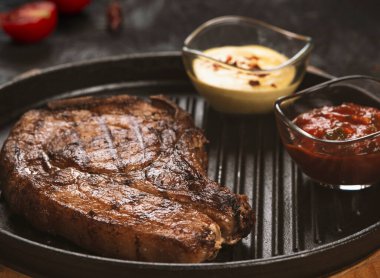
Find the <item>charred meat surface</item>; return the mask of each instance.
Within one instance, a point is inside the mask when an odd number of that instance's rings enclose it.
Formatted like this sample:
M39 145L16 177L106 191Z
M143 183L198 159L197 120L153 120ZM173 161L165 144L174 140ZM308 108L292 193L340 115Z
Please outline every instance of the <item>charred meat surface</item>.
M3 147L0 159L1 174L5 182L2 189L4 197L13 211L23 216L38 229L62 236L89 250L105 256L144 261L193 263L213 259L223 243L233 244L250 233L253 223L253 213L245 195L237 195L208 178L206 173L207 157L204 146L207 141L201 130L195 127L190 115L162 96L154 96L147 101L130 95L97 98L87 97L54 101L47 108L26 112L14 127Z

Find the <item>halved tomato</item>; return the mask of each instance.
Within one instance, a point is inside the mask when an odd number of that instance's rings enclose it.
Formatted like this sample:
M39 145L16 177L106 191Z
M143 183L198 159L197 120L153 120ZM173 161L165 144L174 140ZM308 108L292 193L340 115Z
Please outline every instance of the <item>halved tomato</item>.
M92 0L50 0L55 3L56 3L57 6L59 11L63 13L72 14L77 13L84 9L91 1Z
M1 15L0 19L3 30L12 38L17 41L25 43L30 43L39 41L46 37L53 32L57 24L57 9L55 4L47 1L43 1L39 2L34 2L23 5L16 9Z

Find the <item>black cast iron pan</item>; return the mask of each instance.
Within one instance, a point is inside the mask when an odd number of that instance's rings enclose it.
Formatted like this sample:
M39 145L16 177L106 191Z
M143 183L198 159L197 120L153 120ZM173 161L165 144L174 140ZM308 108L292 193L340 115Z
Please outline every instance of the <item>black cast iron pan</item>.
M250 236L235 246L224 248L215 261L199 264L170 264L127 261L95 256L63 239L38 232L21 218L10 214L4 201L0 201L0 261L6 265L29 275L49 277L198 277L311 277L333 272L355 262L380 247L380 203L378 199L380 187L375 187L359 192L341 192L328 190L312 182L300 172L284 150L278 138L273 116L230 117L213 111L202 98L197 95L186 76L178 53L124 56L62 66L40 71L34 71L0 87L0 146L5 139L10 128L21 113L33 107L44 105L49 99L88 94L110 94L127 93L145 96L152 94L166 94L173 98L180 106L192 113L196 124L204 129L209 142L209 176L237 192L247 194L256 213L257 222ZM327 80L328 76L309 71L300 87L305 88Z

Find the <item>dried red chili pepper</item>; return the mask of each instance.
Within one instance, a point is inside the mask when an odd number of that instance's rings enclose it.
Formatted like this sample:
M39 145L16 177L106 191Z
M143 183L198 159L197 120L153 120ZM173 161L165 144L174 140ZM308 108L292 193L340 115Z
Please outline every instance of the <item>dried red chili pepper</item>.
M108 5L107 10L107 22L109 31L114 32L118 32L120 31L122 26L123 20L122 8L120 2L116 0L112 0Z

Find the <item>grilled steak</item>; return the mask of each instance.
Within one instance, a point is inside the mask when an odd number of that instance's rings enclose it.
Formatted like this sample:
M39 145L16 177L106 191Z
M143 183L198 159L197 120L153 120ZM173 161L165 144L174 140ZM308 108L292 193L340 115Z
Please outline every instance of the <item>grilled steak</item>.
M46 109L32 110L23 115L12 131L2 149L0 160L1 174L4 180L3 195L13 211L25 217L38 229L62 236L91 251L108 256L135 260L169 262L199 262L214 258L223 243L232 244L249 234L253 223L253 214L245 195L236 195L208 178L206 173L207 157L204 147L206 140L201 130L195 127L190 115L162 96L151 97L149 101L127 95L102 98L87 97L51 102Z

